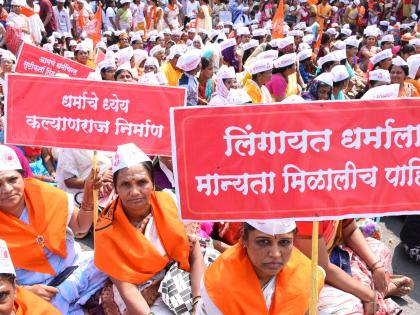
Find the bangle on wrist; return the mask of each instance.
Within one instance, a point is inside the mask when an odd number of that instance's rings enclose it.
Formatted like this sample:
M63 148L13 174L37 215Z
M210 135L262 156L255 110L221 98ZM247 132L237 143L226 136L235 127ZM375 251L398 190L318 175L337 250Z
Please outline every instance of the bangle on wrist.
M381 260L378 260L368 268L370 269L371 269L371 270L375 268L375 266L379 263L381 263Z
M381 266L377 266L371 270L372 273L377 270L385 267L383 266L385 265L379 265Z

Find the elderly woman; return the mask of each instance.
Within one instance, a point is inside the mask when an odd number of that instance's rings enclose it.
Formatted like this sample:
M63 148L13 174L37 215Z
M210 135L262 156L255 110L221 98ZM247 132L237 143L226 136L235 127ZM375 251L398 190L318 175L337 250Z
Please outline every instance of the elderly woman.
M16 268L16 275L17 284L46 300L50 302L64 314L83 314L82 307L91 296L103 286L106 276L97 270L93 264L93 252L81 252L80 246L74 241L74 233L86 233L92 224L94 176L92 172L85 184L85 195L80 210L74 206L73 197L61 190L32 178L23 178L19 161L15 153L11 148L1 145L0 150L0 182L0 239L5 240L9 249L13 263ZM51 287L51 281L60 273L72 266L79 267L60 284ZM100 185L101 175L99 175L94 186Z
M392 258L388 248L381 242L372 238L365 238L353 219L339 221L321 221L319 227L319 263L326 272L326 285L321 292L318 303L319 310L331 314L356 314L361 315L384 314L399 314L400 310L398 305L388 297L395 296L402 296L410 292L414 282L409 278L402 276L392 276L388 272ZM298 231L295 243L297 247L310 258L311 252L312 222L297 222Z
M16 57L9 51L4 50L1 56L0 69L1 69L0 76L0 94L4 94L4 89L3 87L6 83L5 79L5 74L8 73L13 73L13 66L16 62Z
M228 105L228 97L230 89L235 88L237 84L235 71L233 67L228 67L224 65L217 71L216 87L216 91L213 95L208 105L214 106L221 105Z
M295 221L250 221L243 224L243 235L241 241L226 251L209 267L204 276L201 287L202 300L198 304L197 315L243 314L304 314L308 311L311 288L309 284L311 280L311 261L297 249L293 245L296 228ZM318 268L318 292L322 288L324 280L322 269Z
M37 296L31 293L25 289L16 285L16 273L5 241L0 240L0 264L1 268L0 273L0 314L7 315L28 315L32 314L43 315L59 315L61 313L49 303Z
M76 46L74 54L75 54L75 61L88 67L94 69L96 69L96 66L94 62L90 60L89 59L89 48L86 44L82 43L81 43Z
M118 197L114 202L103 211L96 227L95 244L95 263L97 267L110 276L114 287L116 287L118 294L113 294L120 313L139 314L174 314L173 305L167 305L168 299L162 300L157 290L169 268L173 268L175 262L181 270L190 272L191 286L190 299L198 300L200 296L200 289L199 282L204 270L204 263L198 242L190 244L183 225L178 215L178 210L172 196L166 192L159 192L154 190L154 178L152 162L142 151L133 144L127 144L118 147L113 162L114 182Z
M392 65L390 69L391 83L396 83L400 85L399 97L416 97L420 96L415 86L411 83L404 81L407 79L409 72L408 63L400 57L397 57L392 60Z

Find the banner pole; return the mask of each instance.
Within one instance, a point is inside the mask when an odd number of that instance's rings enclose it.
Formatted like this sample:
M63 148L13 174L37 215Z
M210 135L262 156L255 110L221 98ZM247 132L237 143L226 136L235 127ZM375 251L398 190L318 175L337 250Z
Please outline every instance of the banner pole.
M95 233L95 226L97 222L98 216L98 191L97 189L93 189L93 236ZM92 166L95 171L94 172L94 182L95 182L97 174L96 170L97 168L97 152L95 149L94 151L92 163Z
M312 241L312 258L311 263L312 261L311 272L312 273L311 280L311 295L310 300L309 315L316 315L317 313L318 288L317 270L318 262L318 239L319 221L313 222Z

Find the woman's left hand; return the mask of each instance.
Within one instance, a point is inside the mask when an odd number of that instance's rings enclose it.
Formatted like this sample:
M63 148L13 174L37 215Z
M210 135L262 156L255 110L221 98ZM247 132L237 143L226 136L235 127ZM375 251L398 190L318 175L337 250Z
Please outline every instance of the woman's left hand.
M384 267L382 265L382 267L375 269L372 273L373 280L375 288L375 290L382 294L384 297L386 294L387 290L387 286L386 271Z
M92 169L89 175L86 179L85 181L84 188L85 192L87 190L89 191L94 190L92 189L99 190L102 186L102 177L99 173L99 169Z

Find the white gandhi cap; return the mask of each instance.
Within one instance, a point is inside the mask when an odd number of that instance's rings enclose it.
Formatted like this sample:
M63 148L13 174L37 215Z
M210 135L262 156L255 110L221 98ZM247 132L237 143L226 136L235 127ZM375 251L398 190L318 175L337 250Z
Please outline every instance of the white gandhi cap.
M0 145L0 171L22 170L22 167L19 160L17 155L13 149L5 145Z
M273 236L275 235L288 233L292 231L296 228L296 224L295 221L287 220L283 221L277 220L268 220L260 221L253 220L249 221L245 222L250 225L256 229L262 232Z
M119 145L115 154L112 160L112 172L115 173L120 170L124 168L129 168L140 164L143 162L151 162L150 158L140 149L136 145L132 143L127 143L129 144Z

